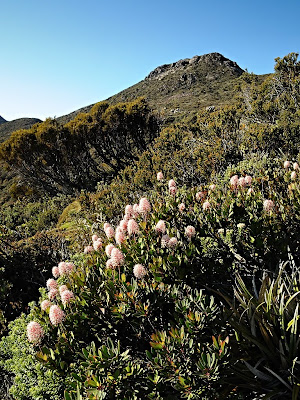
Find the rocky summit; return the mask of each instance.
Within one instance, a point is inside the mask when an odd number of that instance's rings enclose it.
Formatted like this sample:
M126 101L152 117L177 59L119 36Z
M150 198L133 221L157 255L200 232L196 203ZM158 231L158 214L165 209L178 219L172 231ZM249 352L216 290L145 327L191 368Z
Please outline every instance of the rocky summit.
M192 115L202 108L230 104L234 95L236 81L244 72L237 63L223 56L222 54L214 52L207 54L184 59L172 63L159 66L148 74L145 79L134 85L107 99L108 103L115 104L122 102L132 101L139 97L144 97L154 111L158 112L164 122L167 123ZM61 123L65 123L71 120L80 112L88 112L92 106L88 106L62 117L56 119Z
M191 70L195 69L199 65L203 64L208 66L213 69L223 68L233 76L239 76L245 71L239 67L237 63L230 60L225 57L219 53L210 53L200 56L195 56L191 58L186 58L170 64L165 64L154 69L145 79L146 80L156 79L160 80L169 74L173 74L177 72L183 72L182 78L184 82L187 76L186 73ZM207 74L207 79L211 79L211 75Z

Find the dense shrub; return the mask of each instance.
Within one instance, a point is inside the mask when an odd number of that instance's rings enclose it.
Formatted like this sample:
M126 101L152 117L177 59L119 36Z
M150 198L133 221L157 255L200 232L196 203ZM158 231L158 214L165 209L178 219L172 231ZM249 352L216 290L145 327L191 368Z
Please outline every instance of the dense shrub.
M257 318L258 328L263 326L259 318L269 318L267 313L258 314L255 308L270 304L264 294L275 286L265 280L264 274L268 273L272 279L276 279L276 267L294 254L294 262L298 263L299 247L298 236L290 234L289 228L299 231L297 216L300 206L299 173L297 164L264 158L258 163L241 163L229 169L223 178L206 186L191 188L178 187L174 181L159 183L149 199L141 198L139 206L127 207L116 233L108 223L94 237L83 253L74 258L74 264L60 263L53 275L61 274L57 281L48 281L49 292L42 291L42 302L50 296L52 307L46 303L33 309L30 318L38 321L45 333L37 354L39 360L64 378L65 399L78 399L78 392L85 398L208 398L230 398L239 394L250 399L254 392L268 393L270 386L261 384L264 379L263 371L252 365L261 357L257 351L251 360L252 342L261 350L265 336L253 335L253 322L245 320L241 325L240 308L232 306L227 317L223 311L233 299L235 292L242 306L247 306ZM294 311L290 310L285 317L282 333L288 342L289 333L286 328L297 330ZM236 370L248 377L255 368L262 372L250 380L246 390L242 379L236 379ZM260 297L255 301L245 287L262 284ZM275 398L287 398L289 392L276 384ZM288 371L298 350L294 348L292 356L287 356L284 362ZM293 392L298 384L287 375L285 380ZM266 350L264 369L273 365ZM297 289L285 301L296 310L295 305L289 298L295 298ZM274 351L280 351L282 344L273 340ZM276 285L285 285L278 277ZM249 301L253 301L254 309L249 308ZM245 365L240 360L249 358ZM61 286L60 293L54 291Z

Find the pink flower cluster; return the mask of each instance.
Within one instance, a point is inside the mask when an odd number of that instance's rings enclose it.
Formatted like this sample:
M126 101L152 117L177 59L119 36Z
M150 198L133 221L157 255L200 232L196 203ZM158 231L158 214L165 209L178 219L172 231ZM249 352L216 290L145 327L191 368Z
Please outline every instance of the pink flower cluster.
M58 290L56 289L52 289L48 292L48 296L49 300L54 300L58 294Z
M123 232L120 227L117 227L115 237L116 244L120 245L125 242L126 238Z
M158 172L157 175L157 179L158 181L162 181L164 178L163 173L162 172Z
M48 300L43 300L41 304L41 308L44 312L45 311L53 304Z
M192 226L190 225L186 227L185 230L185 235L190 239L195 236L196 232L195 228Z
M31 321L27 326L27 334L28 340L34 344L37 344L41 342L44 336L44 331L41 325L38 323L34 321Z
M123 253L117 248L113 248L111 252L111 263L113 267L119 267L123 265L125 261L125 259Z
M198 202L202 200L205 196L205 192L201 191L199 192L197 192L195 196L196 197L196 201L198 201Z
M165 234L167 235L163 235L161 239L161 247L164 248L168 248L173 249L177 246L178 242L177 238L174 237L170 238L169 235Z
M127 228L128 233L130 236L135 235L139 233L139 227L137 223L134 219L131 219L128 221Z
M139 206L139 213L145 216L149 214L151 210L151 206L147 198L145 197L144 197L140 199Z
M123 265L125 261L124 254L117 248L112 244L108 244L105 249L106 254L109 258L106 263L106 267L109 268L114 268L119 267Z
M58 264L58 268L59 276L67 275L74 271L75 267L73 263L69 262L61 262Z
M46 283L47 289L49 290L53 289L57 289L57 285L58 287L57 281L51 278L52 279L48 279Z
M178 208L181 213L186 209L184 208L186 208L184 203L182 203L178 205Z
M59 291L60 295L65 291L69 289L68 288L66 285L62 285L59 287Z
M61 299L64 306L65 306L71 302L74 298L74 296L73 292L67 289L68 290L63 290L61 293Z
M274 210L275 206L274 202L271 200L265 200L263 204L263 207L266 212L269 212Z
M62 322L65 318L65 314L63 310L57 305L52 305L50 308L49 314L50 322L55 326L56 326Z
M164 234L166 232L166 228L165 221L161 220L156 224L155 231L159 234Z
M232 188L236 190L239 187L244 188L247 186L251 186L252 181L252 177L249 175L244 176L246 177L240 177L239 179L238 175L235 175L230 178L230 184Z
M204 202L202 207L204 211L210 210L211 209L211 205L209 201L208 200Z
M115 233L114 229L113 228L109 223L105 223L104 226L104 231L108 239L110 239L114 237Z
M111 254L112 250L116 247L112 244L108 244L105 248L105 252L108 257L111 257Z
M174 196L176 194L177 190L176 182L172 179L168 182L169 193Z
M94 250L98 252L101 250L102 246L102 242L101 238L97 237L99 236L95 234L92 236L93 248Z
M137 279L141 279L144 278L144 277L147 273L147 271L145 267L141 264L136 264L133 269L133 273L134 275Z

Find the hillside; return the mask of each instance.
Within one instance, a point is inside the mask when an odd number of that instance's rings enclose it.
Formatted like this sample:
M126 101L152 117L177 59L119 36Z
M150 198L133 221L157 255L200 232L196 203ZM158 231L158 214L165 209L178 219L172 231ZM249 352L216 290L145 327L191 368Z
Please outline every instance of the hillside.
M23 129L27 129L31 128L34 124L42 122L40 121L42 120L35 118L21 118L11 121L5 121L1 116L0 118L0 142L2 142L9 138L10 134L15 131Z
M300 372L299 319L300 244L299 240L300 184L300 63L295 52L277 60L273 73L266 78L240 72L236 64L222 59L222 72L232 76L235 83L231 101L194 107L190 113L186 102L174 115L179 118L172 124L167 114L158 118L159 107L150 107L150 97L116 105L100 102L65 125L49 119L28 129L16 132L0 146L0 156L17 175L6 195L20 199L0 205L0 398L4 400L37 400L154 399L251 400L261 398L276 400L300 400ZM190 65L184 60L177 65L165 65L154 70L143 82L154 86L170 79L163 92L166 100L178 84L177 73L188 69ZM212 75L221 83L222 73L215 66ZM11 180L7 174L1 184L6 191Z
M158 112L166 124L180 119L191 114L195 114L199 109L210 106L218 106L230 104L236 92L235 86L237 80L244 72L237 64L218 53L211 53L200 56L194 56L193 58L180 60L171 64L166 64L156 68L142 81L107 99L109 103L114 104L121 102L131 101L139 97L144 97L154 111ZM93 107L91 105L73 112L73 113L57 118L58 122L64 124L74 118L78 113L87 112ZM262 82L266 76L260 76L258 81Z

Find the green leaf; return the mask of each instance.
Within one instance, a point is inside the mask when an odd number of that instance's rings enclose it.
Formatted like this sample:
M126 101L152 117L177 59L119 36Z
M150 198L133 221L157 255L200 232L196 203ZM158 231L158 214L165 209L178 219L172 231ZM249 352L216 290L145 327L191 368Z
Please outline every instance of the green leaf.
M64 393L64 399L67 400L72 400L72 398L70 394L66 391Z

